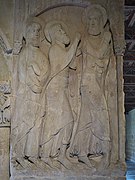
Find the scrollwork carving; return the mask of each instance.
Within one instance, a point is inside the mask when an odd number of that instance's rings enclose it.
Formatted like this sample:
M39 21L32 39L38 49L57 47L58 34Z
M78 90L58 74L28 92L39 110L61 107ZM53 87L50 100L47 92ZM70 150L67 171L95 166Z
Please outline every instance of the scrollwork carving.
M10 99L11 89L10 74L5 58L3 54L5 54L7 55L12 53L12 50L10 46L6 36L5 35L0 28L0 44L2 51L0 57L0 63L1 67L0 76L0 127L3 126L10 126Z
M10 126L10 99L7 95L1 94L0 95L0 127L3 126Z
M11 88L10 81L6 82L8 81L2 81L4 82L0 82L0 126L10 126L10 95L8 94L11 94Z

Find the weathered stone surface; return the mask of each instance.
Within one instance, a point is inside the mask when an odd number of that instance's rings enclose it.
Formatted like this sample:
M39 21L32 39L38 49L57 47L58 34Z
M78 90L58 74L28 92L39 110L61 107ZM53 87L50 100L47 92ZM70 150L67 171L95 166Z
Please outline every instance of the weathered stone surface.
M11 112L11 85L11 81L12 61L12 57L11 53L12 53L13 33L13 1L4 0L0 0L0 51L0 179L7 180L9 180L10 172L10 141L10 132Z
M42 178L38 177L20 177L13 179L16 180L124 180L127 178L123 177L107 177L99 176L95 176L91 177L93 176L89 177L85 176L80 177L79 175L79 177L75 176L77 177L71 176L64 177L64 176L59 177L61 176L57 177L56 176L54 177L50 178L52 177L46 177Z
M124 178L125 166L125 157L124 146L125 135L124 131L125 126L123 105L122 72L122 58L125 45L124 41L123 0L115 1L103 0L89 1L65 0L51 1L37 0L21 1L15 0L14 9L14 36L12 31L9 30L5 35L4 30L4 25L0 35L1 53L0 62L4 69L0 73L0 127L9 126L11 118L11 180L24 180L60 179L64 180L73 179L104 179L108 180L111 179ZM4 57L7 60L9 56L14 61L3 61ZM14 46L12 48L12 37Z
M9 139L10 129L8 128L0 128L0 179L7 180L9 180Z

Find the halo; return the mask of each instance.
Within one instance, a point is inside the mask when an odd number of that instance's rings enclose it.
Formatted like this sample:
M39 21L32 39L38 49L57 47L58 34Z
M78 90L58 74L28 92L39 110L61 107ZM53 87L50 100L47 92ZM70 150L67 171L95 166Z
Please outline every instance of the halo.
M51 30L49 29L53 27L52 26L56 24L60 24L64 29L67 34L68 32L68 28L66 24L62 21L56 20L52 21L51 21L47 23L44 29L44 33L45 37L49 43L51 43L51 39L49 31Z
M96 4L92 5L91 5L86 8L85 9L82 16L82 21L86 26L87 22L86 24L87 21L89 12L93 10L94 8L96 12L98 9L102 14L103 21L103 25L105 25L107 21L108 17L107 19L107 13L105 9L105 8L100 5Z

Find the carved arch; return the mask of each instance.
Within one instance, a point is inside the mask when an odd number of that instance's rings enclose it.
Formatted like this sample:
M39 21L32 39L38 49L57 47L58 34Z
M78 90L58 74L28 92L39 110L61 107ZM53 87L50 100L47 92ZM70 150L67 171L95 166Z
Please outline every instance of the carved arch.
M48 10L54 9L60 7L69 6L73 6L85 8L89 5L91 4L88 2L81 2L81 4L78 0L77 2L75 1L69 0L71 1L62 3L61 1L59 2L60 1L55 1L54 4L55 5L51 5L47 7L44 7L44 9L38 12L35 12L33 15L37 17L38 16L45 12L50 11Z

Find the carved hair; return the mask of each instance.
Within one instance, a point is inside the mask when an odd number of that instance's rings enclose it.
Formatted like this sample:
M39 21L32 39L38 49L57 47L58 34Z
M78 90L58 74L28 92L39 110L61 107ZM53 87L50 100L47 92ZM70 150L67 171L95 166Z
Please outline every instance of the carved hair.
M37 17L32 17L30 16L26 21L25 25L26 24L24 27L25 29L24 30L24 34L23 32L24 36L25 37L26 37L28 32L31 28L33 24L39 24L42 32L42 27L44 27L44 23L42 19ZM41 36L43 36L42 34Z
M104 27L107 22L107 13L105 9L105 7L104 9L101 5L93 4L95 5L91 5L86 8L85 9L83 15L82 20L85 25L87 25L87 23L90 13L92 13L94 11L95 12L99 12L101 14L103 22L103 25Z
M38 25L41 31L41 27L42 28L40 24L36 22L32 22L27 26L26 31L26 37L28 37L28 35L31 31L31 30L33 27L33 25Z
M50 21L52 22L48 22L45 27L44 32L46 38L49 43L52 43L53 39L53 32L55 31L55 27L59 25L60 25L67 33L68 29L65 23L61 21Z

